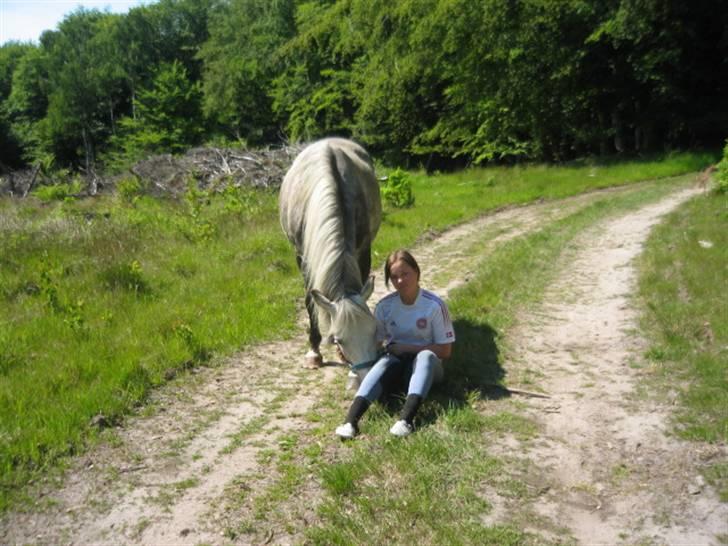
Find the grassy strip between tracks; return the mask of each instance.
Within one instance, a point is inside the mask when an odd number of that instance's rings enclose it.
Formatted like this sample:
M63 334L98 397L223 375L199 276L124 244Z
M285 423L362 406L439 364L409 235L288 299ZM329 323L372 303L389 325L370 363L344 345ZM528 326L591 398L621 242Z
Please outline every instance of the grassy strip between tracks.
M633 209L657 199L690 180L686 177L644 185L634 192L607 196L563 219L503 245L484 258L474 279L451 295L450 305L458 338L445 384L437 387L422 409L416 433L405 440L393 438L388 432L401 402L388 407L376 403L361 423L362 436L346 444L333 440L333 429L342 420L349 397L343 390L343 380L321 396L322 403L308 416L316 427L313 436L298 438L296 450L284 450L271 460L271 472L279 476L266 490L231 495L231 505L246 508L230 514L227 537L252 542L300 528L300 520L312 521L305 530L307 544L551 544L546 535L559 536L558 544L570 543L559 524L529 511L527 505L543 492L531 483L539 471L516 453L504 457L490 447L512 436L523 442L538 441L537 425L520 415L517 399L495 410L487 401L507 395L496 385L522 382L519 372L502 368L508 348L503 346L498 334L507 331L517 313L539 299L556 274L559 255L579 233L606 217ZM496 497L521 508L498 518L508 523L492 525L488 521ZM313 518L310 504L298 502L312 491L323 491ZM538 390L537 381L529 389Z
M290 248L279 231L276 214L276 197L273 193L233 190L214 195L192 190L180 201L156 200L128 189L123 193L94 199L53 202L0 200L0 510L18 497L29 480L58 465L64 456L82 451L97 435L98 429L119 422L131 408L143 402L149 391L190 367L215 364L216 358L255 342L292 335L300 306L301 285ZM374 251L376 264L392 247L410 245L427 230L437 231L495 208L539 199L564 197L593 189L700 170L716 158L710 154L677 154L648 161L551 167L472 170L453 175L431 176L413 175L416 206L405 210L388 209Z

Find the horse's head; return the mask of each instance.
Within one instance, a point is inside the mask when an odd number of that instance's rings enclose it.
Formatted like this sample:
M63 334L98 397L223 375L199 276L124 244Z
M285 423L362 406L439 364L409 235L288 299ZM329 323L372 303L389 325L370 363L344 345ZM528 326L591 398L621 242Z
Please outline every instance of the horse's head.
M374 286L374 277L370 276L359 294L345 296L333 302L328 299L318 290L311 291L314 302L330 317L330 327L326 337L327 341L336 344L345 359L357 371L356 365L367 363L373 364L378 355L376 336L377 330L377 322L366 302L372 293Z

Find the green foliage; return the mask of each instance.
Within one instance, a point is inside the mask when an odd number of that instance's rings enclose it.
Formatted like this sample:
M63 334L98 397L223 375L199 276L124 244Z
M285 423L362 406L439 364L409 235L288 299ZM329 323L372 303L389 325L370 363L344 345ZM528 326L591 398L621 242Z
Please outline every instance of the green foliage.
M414 205L415 199L412 189L412 183L409 174L403 170L398 168L390 173L380 184L381 197L388 203L394 207L399 208L406 208Z
M46 65L48 72L48 104L45 116L41 121L41 149L52 153L65 162L82 158L87 171L94 165L97 146L109 134L108 117L119 100L116 90L120 89L123 75L113 55L113 44L109 41L111 35L109 31L119 16L97 11L89 11L79 8L59 23L58 31L51 31L44 34L41 43L46 56Z
M238 187L231 184L226 186L222 193L224 200L224 207L225 211L247 217L256 215L259 211L260 205L256 190L250 188Z
M0 108L8 126L9 137L17 144L21 158L28 162L35 162L42 153L43 134L41 121L44 116L48 105L47 74L47 56L43 49L36 47L32 47L20 58L14 68L9 95Z
M727 141L723 150L723 156L717 167L715 192L719 194L724 194L728 193L728 141Z
M22 158L22 149L20 140L13 130L9 110L8 100L12 90L13 77L20 63L33 47L32 45L11 42L0 46L0 147L3 151L2 163L12 166L20 166Z
M122 178L116 185L116 191L123 201L128 203L132 203L138 199L143 193L144 187L137 176Z
M81 180L75 177L72 181L68 182L41 186L33 190L32 194L42 201L62 201L74 198L77 195L81 192Z
M273 78L281 70L276 52L281 45L294 34L294 2L290 0L238 0L231 2L217 3L211 13L210 36L200 52L200 57L204 62L204 110L207 116L219 123L225 133L255 144L269 141L277 136L278 120L272 109L270 90Z
M542 0L477 2L466 0L228 0L160 0L122 15L79 9L68 15L54 31L45 32L38 47L10 43L0 47L0 139L6 163L33 163L45 152L53 155L61 166L92 168L100 156L105 167L120 169L147 153L178 152L201 141L205 134L257 144L313 139L334 134L354 137L389 164L473 164L540 159L561 161L595 154L634 153L689 146L698 141L715 147L723 143L722 127L728 125L727 84L719 68L728 56L728 41L721 38L728 23L728 13L709 0L688 6L678 1L598 3Z
M63 323L70 327L73 332L80 332L83 328L85 324L83 315L84 303L82 299L71 300L61 295L61 281L66 273L58 264L52 264L48 258L44 257L41 266L38 285L39 287L39 293L45 306L52 315L61 316Z
M204 213L204 208L209 207L211 203L211 193L197 187L196 181L190 180L188 183L188 189L184 196L189 210L189 222L182 221L180 225L184 234L192 241L197 242L205 242L211 240L215 232L215 227L212 222L208 219Z
M173 326L172 330L175 336L182 340L190 352L194 363L201 364L208 361L212 355L208 348L205 347L194 333L190 325L186 323L178 323Z
M127 290L136 295L141 295L150 294L152 290L150 284L145 278L140 262L137 259L132 261L114 265L101 272L100 277L103 284L110 289L122 289Z
M203 133L203 126L201 114L201 90L199 84L190 81L186 70L181 63L175 61L170 64L161 66L157 72L150 87L141 90L135 101L136 117L125 117L118 122L118 134L110 139L111 146L119 150L115 156L113 152L108 155L111 164L118 164L139 159L148 154L172 152L179 152L191 145L198 143Z

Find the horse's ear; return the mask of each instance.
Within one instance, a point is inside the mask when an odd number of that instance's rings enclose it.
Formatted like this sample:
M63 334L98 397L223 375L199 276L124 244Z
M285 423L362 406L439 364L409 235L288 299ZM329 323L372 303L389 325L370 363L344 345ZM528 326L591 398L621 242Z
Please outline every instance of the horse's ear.
M364 301L367 301L372 294L374 289L375 282L375 275L370 275L367 281L363 287L360 294Z
M333 316L335 309L334 304L327 298L317 289L311 290L311 295L316 305L320 306L323 309L329 313L329 315Z

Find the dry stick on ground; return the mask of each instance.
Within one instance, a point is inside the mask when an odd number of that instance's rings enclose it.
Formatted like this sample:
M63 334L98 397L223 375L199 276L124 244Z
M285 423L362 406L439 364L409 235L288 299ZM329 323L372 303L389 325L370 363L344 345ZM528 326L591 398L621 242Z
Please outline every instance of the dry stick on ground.
M544 398L551 398L550 394L540 393L507 387L503 388L510 393L515 394L533 397Z
M482 384L482 387L487 387L499 389L507 392L511 394L527 396L531 397L544 398L550 399L552 397L545 393L541 393L514 388L508 387L501 385L493 383Z

